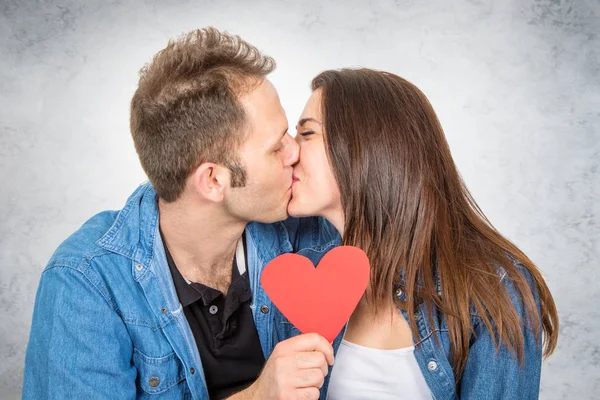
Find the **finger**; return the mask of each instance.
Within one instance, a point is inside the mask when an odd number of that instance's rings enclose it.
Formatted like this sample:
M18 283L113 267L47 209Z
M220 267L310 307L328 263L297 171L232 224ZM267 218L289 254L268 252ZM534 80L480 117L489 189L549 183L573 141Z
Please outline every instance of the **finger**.
M302 388L296 389L295 394L295 399L298 400L318 400L320 395L320 390L314 387L310 387L308 388Z
M328 367L326 358L324 354L319 351L311 351L309 352L299 352L295 353L296 368L301 369L306 369L319 368L323 371L323 375L326 376L328 373Z
M319 388L323 385L325 376L320 368L314 368L310 369L300 369L294 374L292 385L297 388L301 388L314 387Z
M291 350L296 352L319 351L324 354L329 365L333 365L334 361L333 349L330 343L325 338L318 334L314 333L309 333L307 334L303 334L287 340Z

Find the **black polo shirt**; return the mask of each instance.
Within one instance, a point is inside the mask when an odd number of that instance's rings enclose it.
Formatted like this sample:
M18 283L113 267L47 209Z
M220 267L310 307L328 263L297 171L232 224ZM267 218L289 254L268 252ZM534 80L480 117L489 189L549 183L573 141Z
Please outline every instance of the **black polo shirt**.
M233 260L231 283L226 295L215 289L199 283L187 282L177 268L165 244L166 256L177 294L194 337L201 358L209 394L211 399L223 399L246 388L255 381L264 365L265 360L251 310L249 306L252 295L246 265L241 275L237 265L237 258ZM245 252L245 236L243 236L244 252Z

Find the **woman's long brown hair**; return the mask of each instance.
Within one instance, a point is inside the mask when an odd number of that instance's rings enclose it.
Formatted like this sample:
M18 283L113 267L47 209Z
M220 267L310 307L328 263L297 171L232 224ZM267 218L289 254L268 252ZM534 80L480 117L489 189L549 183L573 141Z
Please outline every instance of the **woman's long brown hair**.
M445 314L451 346L451 361L457 382L461 377L467 362L472 331L471 311L475 310L493 337L498 349L502 343L522 362L524 351L524 328L531 329L537 339L543 331L544 357L549 355L555 350L558 334L558 316L552 296L540 272L529 258L491 225L470 194L457 170L440 123L428 99L416 86L394 74L366 69L327 70L312 80L312 91L321 89L326 148L340 191L345 221L343 244L356 246L364 250L370 259L372 272L366 301L375 309L385 300L406 308L413 337L419 338L415 315L417 297L427 304L429 321L433 324L432 307L436 307ZM528 321L522 319L503 283L502 275L512 283L524 307L523 312ZM398 284L404 288L406 300L402 305L393 293ZM539 295L539 312L532 289ZM534 287L528 285L526 275L530 277Z

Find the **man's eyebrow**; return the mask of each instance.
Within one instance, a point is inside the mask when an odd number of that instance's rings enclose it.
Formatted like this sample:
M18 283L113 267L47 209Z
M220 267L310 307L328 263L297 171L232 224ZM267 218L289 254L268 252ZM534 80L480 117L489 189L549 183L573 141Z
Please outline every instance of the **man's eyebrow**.
M322 123L314 118L308 117L309 118L304 118L299 120L297 127L296 125L296 129L299 127L301 127L307 122L311 121L320 124L318 125L322 125Z
M286 127L286 128L278 139L278 140L273 142L272 146L277 146L278 144L288 132L289 131L289 127Z

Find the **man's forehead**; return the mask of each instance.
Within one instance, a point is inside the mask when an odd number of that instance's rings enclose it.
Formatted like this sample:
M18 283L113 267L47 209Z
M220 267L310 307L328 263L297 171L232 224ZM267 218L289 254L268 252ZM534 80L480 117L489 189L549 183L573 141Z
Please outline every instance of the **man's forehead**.
M258 117L267 117L272 118L278 114L284 113L276 90L272 84L266 79L261 84L245 95L241 96L240 101L249 116Z
M255 145L266 146L275 145L288 130L288 126L287 119L283 118L283 119L277 118L279 119L264 120L264 124L259 121L247 122L245 130L245 142L251 145Z

